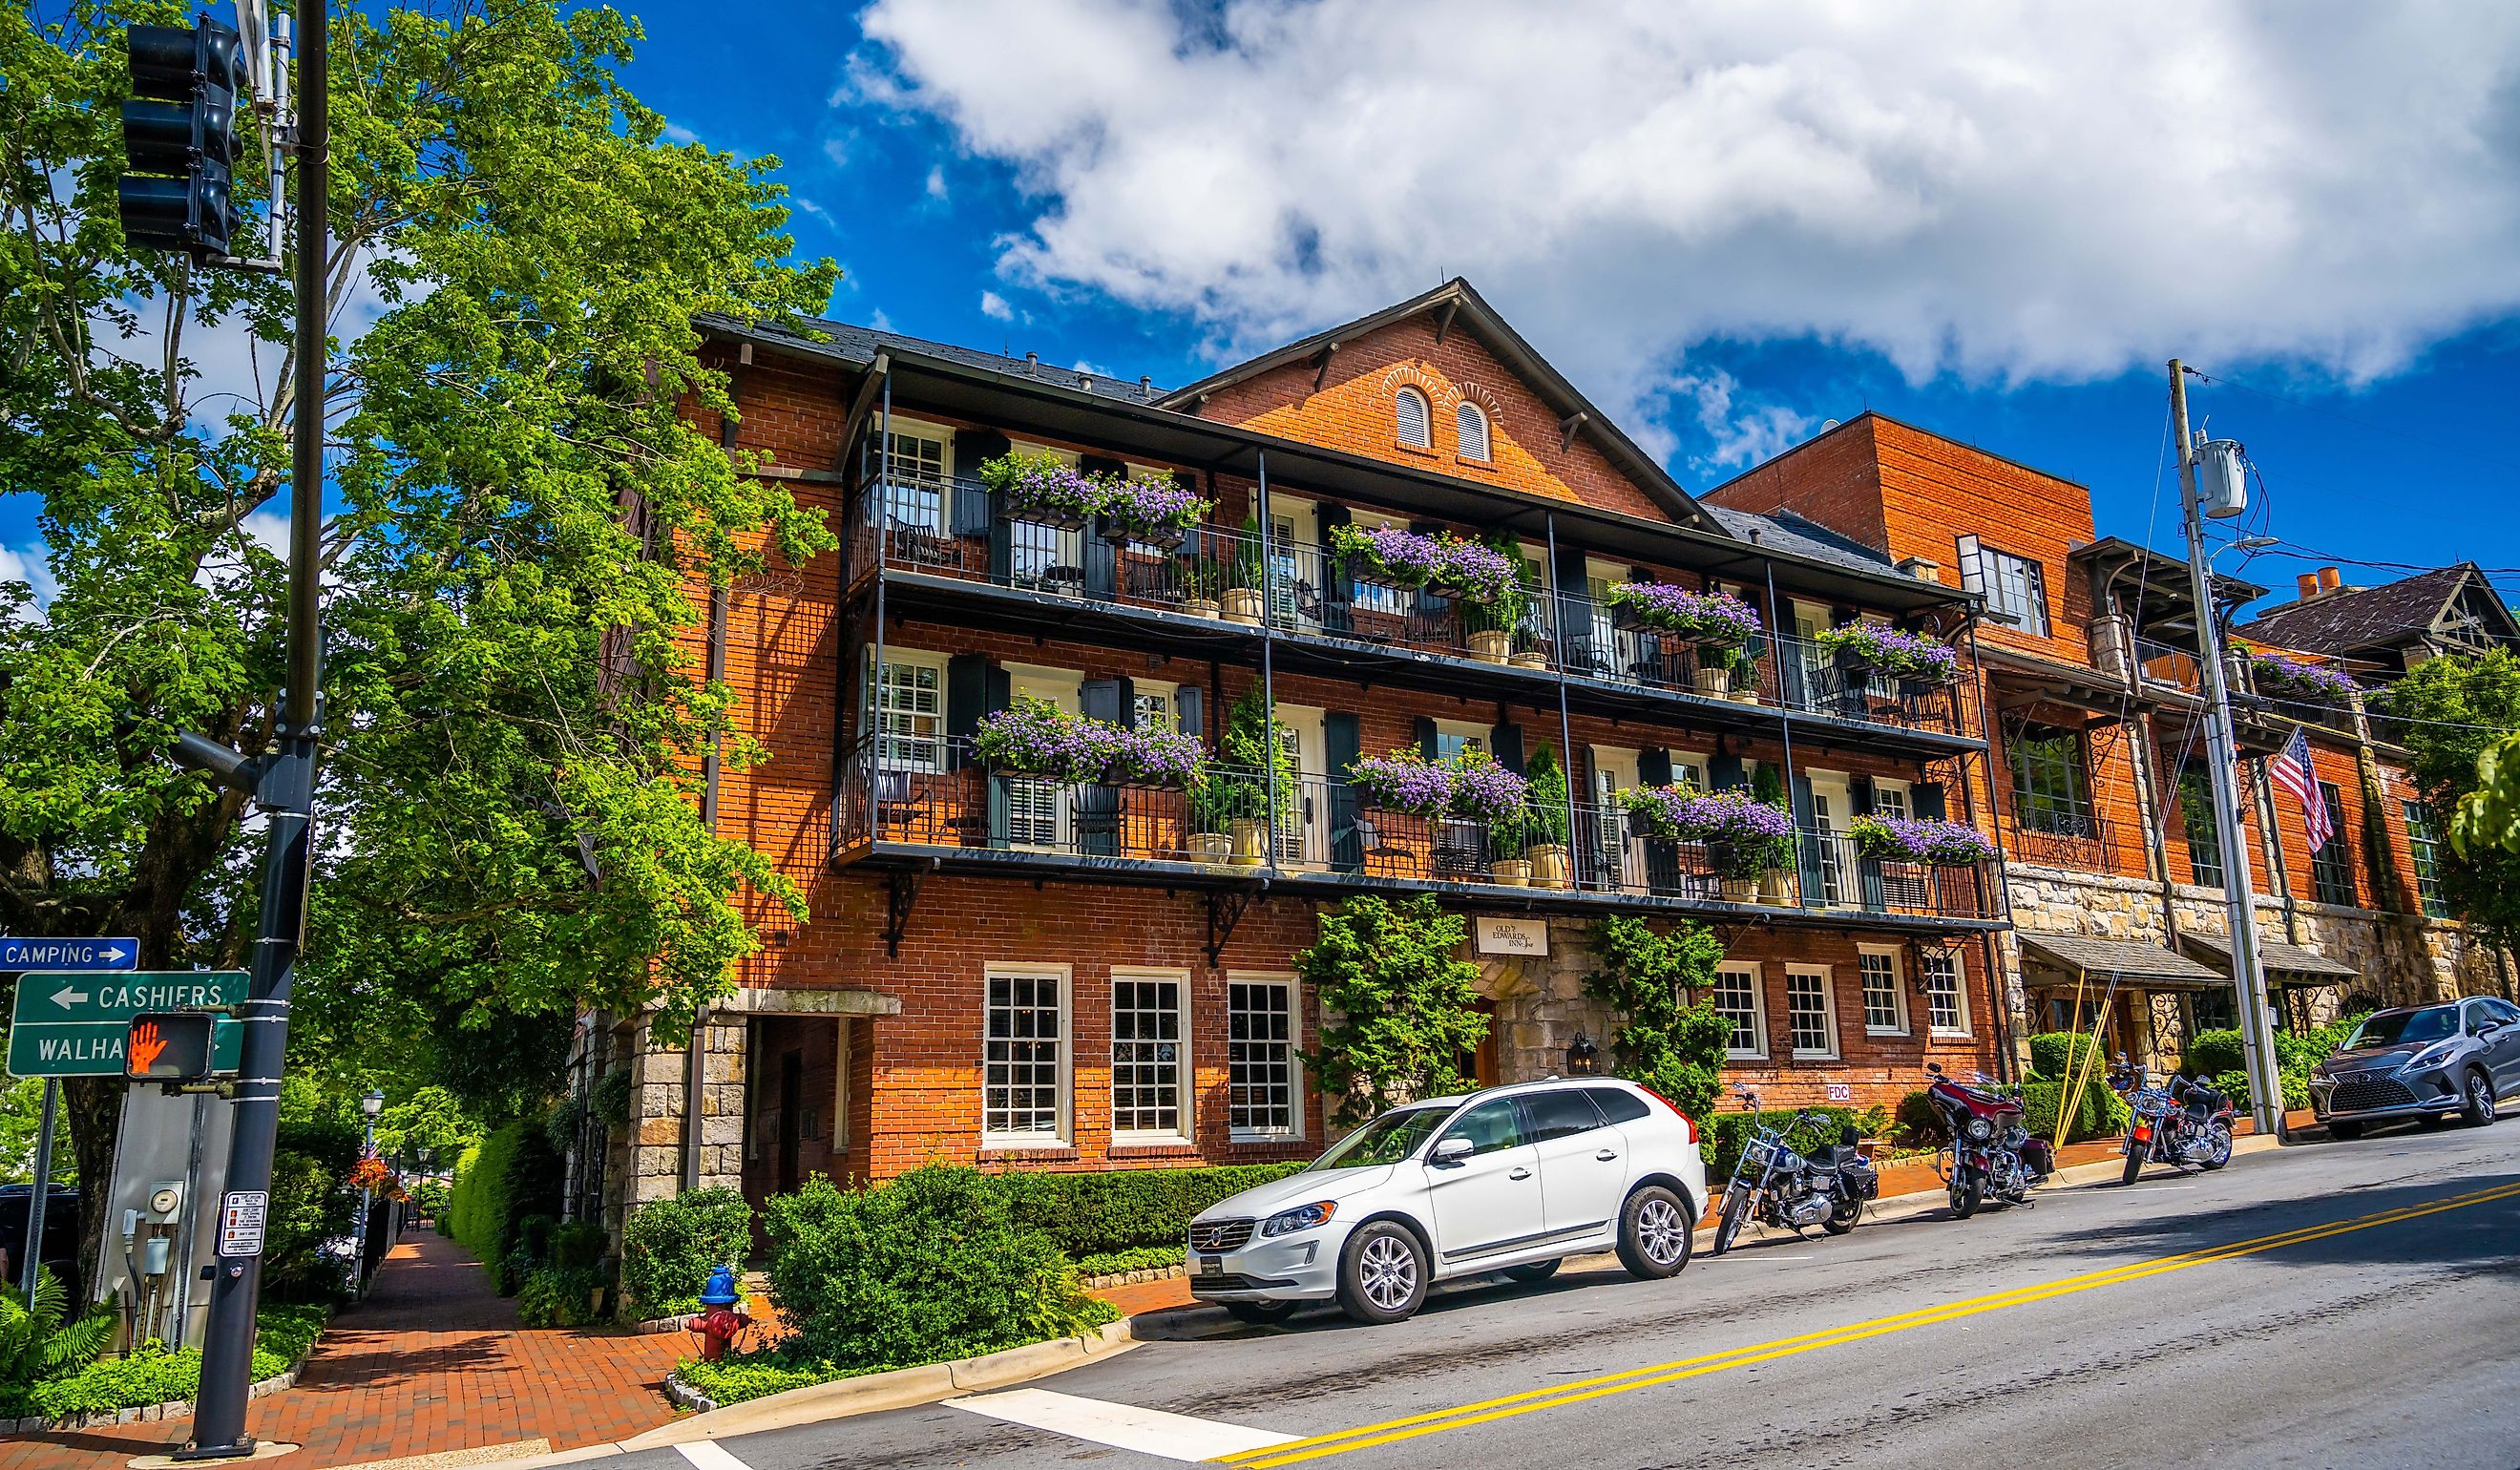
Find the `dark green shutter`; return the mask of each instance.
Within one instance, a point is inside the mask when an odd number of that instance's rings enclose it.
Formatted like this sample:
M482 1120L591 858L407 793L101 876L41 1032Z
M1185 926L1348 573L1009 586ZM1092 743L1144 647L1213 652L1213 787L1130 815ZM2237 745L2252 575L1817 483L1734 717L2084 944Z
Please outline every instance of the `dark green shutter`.
M1088 598L1106 601L1115 597L1121 547L1103 534L1102 517L1092 518L1080 534L1083 568L1083 591ZM1126 475L1127 468L1124 462L1102 457L1080 456L1078 463L1079 471L1089 474Z
M1873 778L1868 774L1856 773L1849 777L1850 807L1852 815L1868 815L1874 811L1876 803Z
M1413 737L1421 756L1430 761L1438 758L1438 729L1435 720L1425 717L1418 717L1413 720Z
M1911 803L1913 816L1922 819L1946 820L1947 813L1946 787L1940 782L1920 782L1912 787Z
M1345 506L1320 502L1316 507L1319 555L1324 584L1320 620L1326 632L1340 633L1352 631L1353 583L1344 561L1330 549L1332 527L1352 524L1351 513Z
M1812 784L1808 777L1796 774L1791 782L1791 808L1798 832L1794 843L1799 859L1802 903L1804 907L1822 907L1824 895L1821 866L1822 854L1819 840L1809 834L1815 826Z
M949 769L959 769L968 762L969 740L976 734L982 716L989 711L988 694L989 662L984 655L969 653L951 656L946 669L945 710L945 731L951 742L946 763Z
M1887 908L1885 883L1879 860L1860 853L1851 839L1844 839L1841 848L1841 861L1851 854L1858 876L1862 906L1868 911L1881 912ZM1856 773L1849 776L1849 802L1852 816L1871 815L1876 809L1874 778L1867 774Z
M1647 888L1657 896L1672 896L1683 891L1683 877L1677 841L1649 836L1642 841ZM1640 784L1647 786L1665 786L1673 783L1673 764L1668 748L1651 748L1640 752L1638 763ZM1606 857L1614 862L1621 849L1613 834L1626 820L1623 815L1614 815L1604 820L1608 825L1605 837Z
M1747 785L1747 780L1742 758L1732 754L1718 754L1707 763L1706 771L1709 787L1714 790L1725 790Z
M1205 735L1204 718L1204 689L1192 685L1178 686L1175 694L1175 726L1180 733L1203 739Z
M1493 727L1490 733L1491 752L1499 764L1517 775L1527 774L1523 733L1518 726L1510 723L1504 723Z
M1551 573L1557 603L1557 636L1562 646L1558 649L1561 666L1571 672L1590 674L1601 672L1593 647L1593 621L1585 556L1580 549L1559 544Z
M1099 783L1084 785L1076 795L1077 834L1081 850L1089 855L1117 856L1121 801L1118 788ZM1080 691L1080 709L1086 718L1126 727L1132 723L1135 708L1128 680L1119 679L1083 681Z
M1329 711L1324 718L1325 768L1328 774L1329 847L1332 864L1340 871L1354 873L1364 870L1363 845L1357 825L1357 800L1346 779L1350 768L1362 755L1360 721L1355 713Z
M956 535L986 535L988 543L989 573L992 580L1004 582L1011 573L1011 544L1007 522L994 504L994 496L982 488L978 479L979 466L1012 450L1006 435L989 429L964 429L954 432L952 453L957 481L953 494L952 526Z
M1640 752L1638 763L1640 784L1647 786L1667 786L1673 781L1673 764L1669 751L1664 748L1651 748Z

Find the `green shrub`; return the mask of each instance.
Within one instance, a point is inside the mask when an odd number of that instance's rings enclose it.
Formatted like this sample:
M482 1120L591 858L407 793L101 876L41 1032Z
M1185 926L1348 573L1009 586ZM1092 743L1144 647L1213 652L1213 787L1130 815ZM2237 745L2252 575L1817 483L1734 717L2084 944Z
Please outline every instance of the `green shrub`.
M608 1235L601 1225L590 1222L574 1222L560 1225L552 1235L550 1262L553 1267L564 1270L592 1271L598 1269L609 1246Z
M1176 1246L1149 1246L1084 1256L1076 1261L1079 1275L1087 1278L1184 1266L1187 1247Z
M118 1315L111 1305L99 1304L83 1314L74 1314L68 1289L48 1267L39 1267L31 1300L13 1289L0 1287L0 1416L23 1417L33 1404L28 1393L39 1383L78 1373L111 1344Z
M458 1166L448 1207L454 1238L484 1265L495 1266L516 1249L518 1223L528 1217L557 1215L563 1173L561 1159L551 1151L538 1120L518 1120L494 1131L482 1143L467 1150ZM530 1264L541 1264L542 1254L536 1251Z
M1895 1120L1902 1140L1912 1146L1928 1146L1947 1141L1942 1117L1932 1104L1928 1092L1918 1089L1904 1095L1896 1109Z
M2228 1096L2234 1108L2245 1115L2252 1109L2252 1091L2246 1070L2232 1069L2213 1075L2209 1084ZM2285 1111L2293 1111L2310 1107L2307 1068L2298 1071L2287 1069L2278 1072Z
M327 1241L348 1235L355 1216L358 1195L343 1182L361 1151L361 1131L349 1122L328 1117L284 1119L279 1125L274 1156L264 1257L264 1291L274 1300L324 1301L339 1299L348 1289L347 1264L321 1249Z
M1460 956L1468 939L1467 919L1445 910L1430 892L1394 902L1364 894L1317 914L1317 940L1294 957L1295 970L1315 988L1324 1010L1340 1018L1319 1030L1320 1048L1300 1053L1335 1122L1360 1125L1404 1100L1468 1090L1460 1063L1487 1037L1492 1022L1476 1009L1479 968Z
M772 1294L797 1357L845 1368L900 1367L974 1356L1023 1344L1082 1333L1117 1317L1113 1308L1080 1290L1073 1266L1047 1235L1018 1226L1006 1196L989 1178L968 1168L930 1164L879 1185L844 1191L819 1176L794 1194L773 1198L767 1212Z
M518 1292L518 1314L520 1325L531 1328L593 1326L602 1316L591 1303L604 1284L602 1274L590 1269L538 1268L527 1271Z
M1728 1183L1752 1135L1753 1114L1745 1112L1712 1114L1701 1121L1701 1151L1707 1159L1707 1178L1710 1190L1719 1190ZM1845 1128L1853 1126L1860 1136L1876 1136L1889 1124L1890 1114L1883 1108L1822 1107L1810 1110L1819 1116L1785 1135L1787 1145L1803 1152L1838 1142ZM1770 1111L1756 1117L1773 1127L1782 1127L1795 1115L1787 1111Z
M431 1220L439 1225L443 1234L444 1217L450 1187L443 1181L435 1180L419 1180L409 1186L414 1210L418 1217Z
M1689 1006L1683 997L1711 983L1725 951L1721 940L1703 926L1684 923L1661 935L1638 918L1615 916L1596 920L1587 931L1587 948L1598 962L1580 980L1585 993L1610 1008L1619 1019L1611 1038L1612 1071L1654 1091L1691 1120L1712 1116L1721 1093L1721 1070L1732 1032L1731 1023L1713 1009L1711 1000Z
M712 1362L686 1359L674 1371L678 1378L721 1406L876 1370L871 1368L845 1370L826 1361L798 1358L777 1347L734 1356Z
M155 1342L144 1345L127 1358L96 1359L69 1375L35 1385L26 1399L48 1416L113 1411L198 1398L202 1355L197 1348L170 1352ZM279 1375L310 1350L324 1323L323 1308L302 1305L268 1309L257 1314L257 1339L250 1373L255 1382Z
M2058 1135L2057 1124L2061 1098L2066 1085L2063 1081L2033 1081L2023 1087L2024 1126L2032 1136L2062 1143L2122 1133L2131 1117L2124 1100L2107 1087L2104 1079L2095 1078L2083 1089L2082 1104L2064 1136Z
M988 1176L990 1185L1005 1198L1016 1226L1040 1232L1072 1257L1082 1257L1153 1246L1183 1247L1189 1222L1201 1211L1234 1194L1301 1171L1301 1163L1084 1173L1018 1172Z
M2241 1034L2236 1028L2198 1032L2184 1048L2179 1073L2192 1077L2217 1077L2224 1073L2245 1071L2245 1049Z
M698 1294L711 1269L722 1263L741 1267L751 1254L753 1211L741 1192L729 1186L713 1186L652 1202L631 1213L623 1225L621 1249L621 1285L632 1307L644 1316L656 1317L697 1311Z
M2069 1032L2035 1034L2028 1039L2033 1075L2040 1080L2058 1083L2069 1082L2072 1069L2078 1065L2088 1066L2093 1074L2105 1079L2110 1057L2104 1049L2092 1058L2095 1049L2089 1036Z

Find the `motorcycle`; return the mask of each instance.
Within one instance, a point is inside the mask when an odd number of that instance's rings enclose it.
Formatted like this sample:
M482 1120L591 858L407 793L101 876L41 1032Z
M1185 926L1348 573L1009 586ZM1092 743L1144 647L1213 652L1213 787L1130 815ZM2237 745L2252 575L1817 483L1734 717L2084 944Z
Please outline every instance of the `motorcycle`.
M1954 1217L1966 1220L1989 1198L2004 1204L2025 1204L2031 1188L2049 1175L2053 1156L2045 1141L2028 1135L2021 1101L1988 1090L1998 1085L1981 1074L1972 1075L1977 1087L1965 1087L1948 1078L1939 1063L1928 1063L1928 1099L1942 1120L1951 1141L1936 1157L1936 1170L1946 1180Z
M2164 1162L2183 1169L2191 1165L2209 1172L2225 1167L2231 1155L2236 1112L2228 1096L2200 1081L2174 1075L2167 1089L2151 1087L2148 1069L2130 1066L2122 1052L2111 1073L2111 1084L2128 1101L2133 1118L2122 1148L2127 1156L2121 1183L2133 1185L2146 1163Z
M1738 1086L1734 1090L1752 1116L1753 1136L1742 1151L1729 1185L1711 1250L1718 1257L1730 1250L1745 1218L1755 1218L1765 1225L1793 1229L1798 1235L1808 1225L1819 1225L1829 1234L1844 1234L1854 1227L1864 1204L1879 1195L1877 1171L1855 1147L1859 1135L1852 1126L1843 1127L1837 1143L1800 1154L1786 1141L1789 1136L1809 1123L1827 1121L1823 1114L1803 1110L1780 1128L1762 1123L1757 1093Z

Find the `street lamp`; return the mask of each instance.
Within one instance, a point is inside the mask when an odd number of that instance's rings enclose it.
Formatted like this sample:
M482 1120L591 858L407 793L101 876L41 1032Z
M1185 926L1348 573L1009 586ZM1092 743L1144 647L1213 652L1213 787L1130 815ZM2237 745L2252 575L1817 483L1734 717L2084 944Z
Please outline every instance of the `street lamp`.
M362 1187L353 1232L354 1254L354 1291L363 1290L367 1269L367 1235L373 1196L373 1186ZM382 1091L371 1088L360 1099L360 1108L365 1118L365 1135L361 1158L363 1162L375 1155L375 1129L384 1101Z
M1598 1048L1589 1036L1579 1031L1566 1051L1566 1075L1579 1077L1597 1075Z

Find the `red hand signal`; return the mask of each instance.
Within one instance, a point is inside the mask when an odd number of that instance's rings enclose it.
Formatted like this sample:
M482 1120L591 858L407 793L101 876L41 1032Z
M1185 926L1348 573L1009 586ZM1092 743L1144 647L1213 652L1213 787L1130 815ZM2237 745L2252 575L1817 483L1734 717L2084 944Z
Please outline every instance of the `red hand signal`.
M149 1071L158 1057L169 1044L160 1034L158 1024L153 1021L144 1023L131 1034L128 1045L131 1072L145 1073Z

